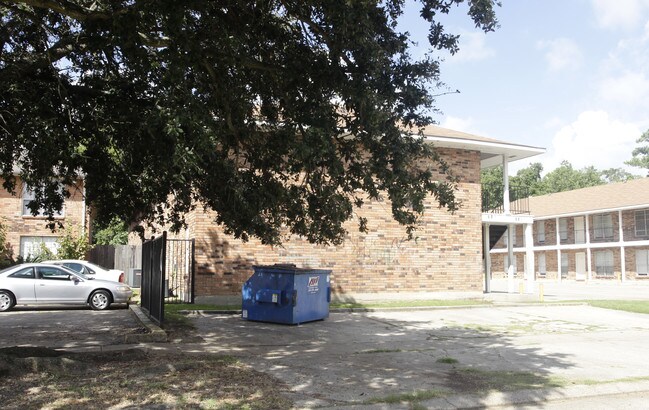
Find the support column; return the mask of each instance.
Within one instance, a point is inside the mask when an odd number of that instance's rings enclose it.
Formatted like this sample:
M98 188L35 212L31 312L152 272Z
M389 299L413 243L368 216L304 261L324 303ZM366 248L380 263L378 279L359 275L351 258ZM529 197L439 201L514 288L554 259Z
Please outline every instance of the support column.
M484 261L485 283L485 293L491 293L491 269L490 246L490 225L485 223L484 228L483 238L484 248Z
M508 164L507 160L506 155L502 155L503 177L503 184L504 188L503 193L503 209L505 215L509 215L511 211L510 208L510 200L508 168Z
M559 217L555 218L555 232L557 249L558 273L558 280L559 284L562 280L561 263L561 252L560 247L561 243L560 234L560 226Z
M526 255L525 286L526 293L531 294L535 292L535 265L533 245L534 245L533 238L533 224L526 224L525 226L524 239L525 237L524 243L526 251Z
M592 254L590 244L590 237L589 220L589 216L585 214L584 220L585 218L586 234L586 239L587 261L587 265L588 281L592 281Z
M621 270L621 280L623 284L626 279L625 253L624 238L622 220L622 213L621 209L618 213L618 217L619 239L620 244L621 242L620 250L621 266L620 264Z
M508 265L507 269L508 289L508 293L515 293L516 289L514 281L514 266L515 262L513 248L514 237L514 233L515 225L510 224L507 229L508 241L507 245L508 249Z

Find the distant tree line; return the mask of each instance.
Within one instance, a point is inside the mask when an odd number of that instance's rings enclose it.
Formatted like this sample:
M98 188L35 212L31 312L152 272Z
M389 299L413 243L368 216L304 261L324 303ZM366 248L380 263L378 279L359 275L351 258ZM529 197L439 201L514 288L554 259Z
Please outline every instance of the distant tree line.
M542 176L543 167L541 163L536 162L518 171L516 175L510 176L510 186L527 188L529 196L536 196L572 190L611 183L627 181L641 177L628 172L621 168L613 168L598 170L593 165L576 170L569 161L563 161L559 167ZM632 151L632 158L624 163L633 166L649 170L649 129L636 141L640 145ZM483 186L497 186L502 185L503 177L503 170L502 165L482 171L481 180Z

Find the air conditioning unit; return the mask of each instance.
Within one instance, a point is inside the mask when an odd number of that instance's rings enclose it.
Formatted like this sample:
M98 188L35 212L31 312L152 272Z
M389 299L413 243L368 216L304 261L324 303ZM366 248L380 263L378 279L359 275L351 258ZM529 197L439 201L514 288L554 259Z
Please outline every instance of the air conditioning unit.
M128 280L127 284L134 288L141 288L142 270L141 268L130 268L127 280Z

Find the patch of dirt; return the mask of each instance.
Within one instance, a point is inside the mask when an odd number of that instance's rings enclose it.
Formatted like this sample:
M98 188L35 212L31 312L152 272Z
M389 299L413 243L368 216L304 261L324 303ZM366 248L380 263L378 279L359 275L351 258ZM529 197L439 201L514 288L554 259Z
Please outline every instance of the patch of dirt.
M80 353L59 352L43 348L31 348L29 352L20 348L0 352L0 373L3 367L11 373L0 382L0 400L3 409L43 408L55 409L110 408L165 408L184 409L207 408L285 409L292 407L292 401L287 398L288 387L273 377L256 371L232 357L220 355L158 352L133 349L112 352ZM25 357L30 354L39 355Z
M202 343L204 340L198 333L192 322L183 317L169 315L165 321L163 329L167 334L167 340L171 343Z
M553 387L562 387L555 380L547 376L528 372L502 371L494 371L482 370L471 368L457 368L447 373L446 386L458 393L476 393L490 391L511 391L525 389L535 389Z

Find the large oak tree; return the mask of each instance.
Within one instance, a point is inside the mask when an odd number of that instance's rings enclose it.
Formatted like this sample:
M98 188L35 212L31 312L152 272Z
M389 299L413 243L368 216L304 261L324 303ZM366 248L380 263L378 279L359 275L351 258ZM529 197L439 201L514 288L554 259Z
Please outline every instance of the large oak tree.
M264 243L279 244L286 234L298 234L318 243L339 243L345 236L344 224L364 199L385 196L391 201L393 217L411 230L423 211L423 197L433 194L443 208L457 209L453 179L434 180L432 171L447 171L432 149L415 136L419 127L429 123L440 81L438 50L458 51L458 36L446 31L438 18L457 6L464 8L478 27L488 32L496 27L495 0L420 0L421 24L429 25L430 54L418 59L409 54L410 34L397 30L397 21L404 11L404 1L270 0L247 1L147 0L0 0L0 159L5 189L16 192L16 169L34 191L33 211L40 209L52 217L69 193L63 187L82 175L85 179L85 194L101 223L118 218L131 223L156 222L182 227L184 214L198 203L217 212L217 222L238 238L259 237ZM431 166L417 167L421 159L429 159Z

